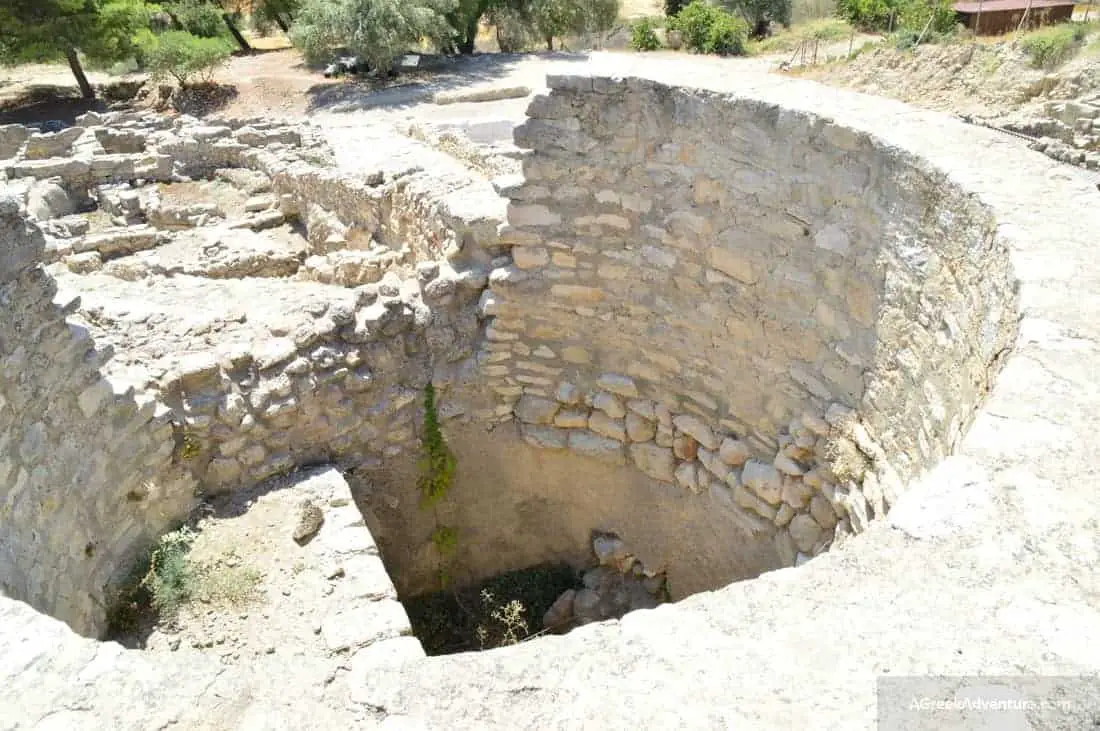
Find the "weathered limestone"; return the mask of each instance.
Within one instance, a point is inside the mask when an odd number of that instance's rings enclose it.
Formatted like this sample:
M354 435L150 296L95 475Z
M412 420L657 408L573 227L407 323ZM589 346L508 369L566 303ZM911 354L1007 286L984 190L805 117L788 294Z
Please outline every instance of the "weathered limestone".
M716 106L707 94L618 80L593 89L569 79L550 78L551 94L536 98L516 141L532 150L524 159L525 182L502 189L512 200L502 241L511 245L512 263L490 273L490 338L497 342L491 376L521 394L519 419L533 423L526 395L559 388L559 400L576 405L578 390L591 413L572 408L552 422L559 428L585 431L566 444L598 445L622 459L614 443L629 444L624 456L647 476L694 491L708 490L711 482L728 487L747 519L763 516L788 536L779 540L811 556L888 509L906 481L948 452L989 385L996 356L1011 341L1013 291L988 208L964 196L956 186L878 146L865 136L758 104ZM821 525L808 510L816 495L837 511ZM957 202L929 218L923 201L932 198ZM526 353L540 353L539 374L530 374Z
M877 232L849 236L847 255L867 258L876 277L834 280L823 266L818 284L829 294L795 307L806 286L798 277L818 269L771 271L752 287L768 281L794 310L775 322L750 311L709 313L708 287L722 288L724 308L736 301L737 288L750 285L694 258L708 219L637 220L634 215L664 214L656 196L622 211L575 216L613 242L623 219L637 232L659 228L679 266L685 262L701 269L673 274L694 305L675 326L709 328L699 343L760 341L754 359L717 361L725 370L715 375L695 364L709 362L688 341L642 353L629 349L617 316L638 318L659 331L663 317L644 319L660 303L645 287L665 279L607 279L633 287L598 302L564 303L555 295L543 298L539 275L494 286L495 305L510 313L485 352L510 356L479 369L528 358L542 347L560 355L573 337L591 358L561 367L561 374L528 376L518 365L485 377L502 400L484 410L507 420L523 395L562 402L562 409L592 411L586 401L605 389L596 380L609 371L634 379L640 397L624 401L627 411L653 421L653 444L687 456L677 457L678 500L725 494L746 507L745 523L760 527L765 519L788 565L805 565L581 629L576 635L495 652L411 661L394 645L359 652L344 690L339 679L324 695L286 698L286 660L262 661L238 674L190 654L150 658L77 638L26 606L0 598L0 657L33 658L4 667L0 695L12 718L29 726L49 720L126 728L135 719L180 725L422 725L433 728L602 725L612 728L873 728L879 717L875 677L981 675L1089 675L1099 672L1100 619L1091 597L1097 592L1096 496L1087 477L1094 458L1082 435L1096 432L1100 399L1091 376L1099 367L1098 297L1091 233L1098 229L1094 187L1009 142L900 105L771 77L755 86L677 62L644 67L657 81L555 78L554 85L577 94L577 110L597 101L604 124L627 137L673 138L658 116L631 111L672 111L678 128L724 129L749 141L739 148L733 139L709 156L684 144L663 160L636 160L642 176L667 176L669 190L689 189L694 206L718 205L773 185L804 185L809 200L826 169L831 178L862 177L860 163L879 155L903 159L858 190L873 197L891 186L912 193L921 216L899 204L897 238L884 237L885 249L857 254ZM838 256L835 236L801 234L803 223L741 209L762 241L791 240L790 255ZM1073 708L1046 709L1041 726L1083 728L1092 718L1079 710L1094 696L1090 685ZM805 561L823 541L827 522L867 529L835 550ZM745 178L741 193L725 181L687 183L708 159ZM703 422L720 442L713 450L677 430L674 418L690 414ZM855 393L844 367L831 356L787 362L796 350L832 353L863 373L864 387ZM552 432L557 443L590 448L604 439L580 427ZM744 471L779 479L774 505L746 486ZM679 111L681 92L667 85L688 80L716 87ZM889 498L891 469L902 486L928 465L955 450L928 478ZM972 206L987 206L988 239L965 236ZM792 175L785 160L812 160L812 154L837 155L829 164ZM783 152L755 166L734 161L783 139ZM939 286L938 257L948 255L959 290ZM790 688L815 688L814 703L776 703ZM625 463L635 444L606 439L603 453ZM563 144L598 153L613 145L561 135ZM600 269L581 251L568 251L594 282ZM353 719L330 716L347 703L363 714ZM1009 353L1011 329L1022 313L1017 351ZM729 409L728 399L752 388L742 409ZM587 238L554 234L554 242L591 245ZM810 336L825 328L840 338L819 344ZM618 142L625 153L646 148L636 138ZM998 267L1010 253L1017 285ZM797 200L789 192L760 194L760 200ZM938 713L929 723L942 728L958 718ZM985 394L997 361L1005 362L996 384ZM598 190L638 194L602 180ZM712 469L741 473L721 484ZM212 367L193 368L194 380L211 377ZM640 269L612 262L624 277ZM608 697L632 698L631 703L608 704ZM798 466L801 478L776 468ZM687 483L707 482L696 496ZM874 334L880 342L848 342Z

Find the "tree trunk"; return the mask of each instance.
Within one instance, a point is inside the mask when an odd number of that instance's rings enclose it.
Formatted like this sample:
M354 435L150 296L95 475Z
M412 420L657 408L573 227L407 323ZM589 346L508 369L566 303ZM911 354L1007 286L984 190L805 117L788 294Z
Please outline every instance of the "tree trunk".
M91 100L95 99L95 92L88 80L81 65L76 49L71 47L66 50L65 54L71 70L78 84L83 98L87 100Z
M289 27L285 20L281 16L280 14L276 13L272 15L275 22L279 27L284 34L289 34Z
M459 47L459 52L464 55L469 55L473 53L475 49L477 34L478 34L480 18L473 18L467 22L463 33L463 37Z
M549 51L554 51L553 40L553 36L546 36L547 50Z
M251 46L236 27L228 13L223 13L222 16L225 23L235 40L242 50L247 52L252 50Z

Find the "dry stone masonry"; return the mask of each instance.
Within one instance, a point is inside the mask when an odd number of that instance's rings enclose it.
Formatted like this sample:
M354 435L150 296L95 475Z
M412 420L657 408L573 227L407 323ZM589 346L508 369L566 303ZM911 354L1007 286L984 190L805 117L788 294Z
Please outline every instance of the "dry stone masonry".
M505 408L511 404L528 443L637 467L652 478L737 504L748 531L773 538L783 565L798 563L885 513L906 481L951 451L988 388L996 360L1013 338L1012 293L1006 262L988 210L933 173L835 125L762 104L716 105L709 95L638 82L550 78L551 94L535 98L516 142L531 149L521 180L501 191L512 200L501 242L511 245L512 265L494 270L480 306L489 323L483 371Z
M4 590L68 621L80 631L99 633L113 582L134 553L190 511L197 497L253 484L303 465L337 460L365 467L414 449L421 388L433 376L444 385L472 354L477 328L476 305L488 273L471 235L445 228L440 216L416 216L417 199L398 181L351 179L328 171L328 155L306 130L241 119L218 125L117 113L81 117L80 125L54 134L28 133L3 168L8 179L4 211L6 308L5 389L7 451L4 543ZM79 485L87 500L66 498L67 485Z
M1092 182L990 132L903 106L790 80L711 76L687 85L683 62L638 60L632 76L552 76L517 133L523 176L501 179L509 164L441 162L437 171L413 164L452 142L402 135L390 161L357 171L312 128L258 121L91 114L61 133L0 128L0 657L0 706L8 726L294 728L732 727L874 727L877 675L1096 674L1097 507L1087 439L1097 426L1097 280L1089 233L1099 229ZM321 463L336 464L352 488L331 468L288 479L310 498L280 540L344 557L346 579L368 571L377 593L348 580L313 640L325 649L307 661L262 653L227 672L217 656L192 647L145 653L97 642L114 583L134 556L204 500ZM584 589L562 598L550 619L586 623L572 633L487 653L425 659L409 632L359 516L376 539L399 592L409 566L437 566L416 522L415 466L423 387L432 381L462 473L453 494L486 516L458 524L461 549L489 564L514 553L515 541L547 540L524 557L598 556ZM723 582L682 580L693 564L716 567ZM1084 728L1091 719L1064 716L1054 726ZM790 688L815 688L813 704L800 702ZM753 559L733 569L729 554L744 549Z

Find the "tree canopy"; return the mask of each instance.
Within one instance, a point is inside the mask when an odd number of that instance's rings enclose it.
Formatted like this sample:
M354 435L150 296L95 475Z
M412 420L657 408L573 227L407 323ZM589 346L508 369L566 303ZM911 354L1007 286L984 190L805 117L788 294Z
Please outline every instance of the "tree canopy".
M456 0L306 0L299 11L291 31L292 38L310 61L325 61L333 49L345 48L367 62L373 69L389 71L397 59L423 38L443 48L452 42L454 31L447 16L455 10Z
M84 96L91 99L95 94L83 73L77 51L92 60L106 62L127 58L137 53L136 38L140 30L148 27L149 8L143 0L6 0L0 6L0 63L44 62L66 59L72 69Z

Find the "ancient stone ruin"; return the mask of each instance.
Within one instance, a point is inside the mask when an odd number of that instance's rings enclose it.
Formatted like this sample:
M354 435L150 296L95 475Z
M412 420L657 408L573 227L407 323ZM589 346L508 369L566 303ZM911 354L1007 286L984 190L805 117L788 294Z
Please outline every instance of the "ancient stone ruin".
M80 674L85 702L71 723L125 728L134 718L197 725L195 703L216 688L220 699L200 717L232 728L266 720L372 724L397 716L432 726L610 719L619 728L627 717L659 727L710 727L742 718L787 728L815 716L765 710L766 685L835 672L814 661L730 691L730 682L770 653L760 642L836 645L812 630L846 607L862 615L855 634L876 633L850 671L867 683L899 621L920 633L968 618L920 612L958 599L951 578L901 536L939 540L937 553L984 534L978 505L969 534L922 523L928 492L948 485L947 505L1001 488L987 466L1006 439L983 415L992 394L1019 338L1038 348L1062 324L1059 296L1019 288L1034 244L1071 246L1077 227L1037 228L1055 214L1024 208L1030 176L1082 196L1091 186L990 134L981 143L1020 164L1015 190L984 168L952 168L954 121L791 81L771 90L680 86L659 65L637 78L551 77L516 133L523 173L506 164L347 170L315 128L254 120L202 121L127 113L89 114L61 133L0 129L0 302L0 595L0 648L25 647L8 670L18 720L36 721L66 696L66 678ZM319 653L299 662L309 692L293 703L278 690L280 624L248 615L231 632L270 622L270 649L224 677L209 645L128 651L103 643L113 599L135 558L200 505L248 494L237 512L293 505L279 538L324 569L318 616L300 618ZM463 583L550 561L587 569L582 588L563 593L544 620L582 629L482 655L425 659L398 599L430 591L439 577L432 529L442 520L459 531L450 571ZM419 507L416 488L425 387L431 383L457 471L452 491L433 516ZM537 672L535 654L568 662L600 657L626 674L598 679L585 670L552 698L537 691L559 660ZM661 710L596 711L597 697L627 683L663 697ZM873 690L858 686L859 704L830 693L816 711L864 727ZM120 676L174 677L173 700L130 688ZM723 695L689 679L709 662L721 663ZM890 665L902 672L964 670L914 659ZM669 711L692 684L697 711ZM891 584L916 561L928 579ZM1094 333L1083 337L1081 358L1096 359ZM518 686L536 689L518 705L504 699ZM941 126L937 153L919 131ZM687 679L682 689L664 674L677 666ZM893 616L881 587L897 585ZM98 669L61 659L84 653Z

